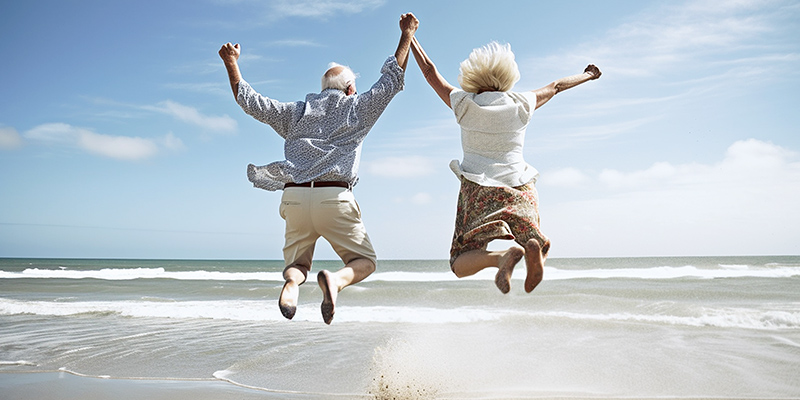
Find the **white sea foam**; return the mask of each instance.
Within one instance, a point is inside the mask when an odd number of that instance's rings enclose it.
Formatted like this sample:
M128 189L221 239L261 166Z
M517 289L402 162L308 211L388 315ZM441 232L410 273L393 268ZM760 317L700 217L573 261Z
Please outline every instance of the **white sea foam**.
M718 308L679 310L672 314L657 312L651 314L556 311L528 311L472 307L446 308L390 306L337 306L336 322L437 324L468 323L486 321L497 321L508 318L521 318L549 320L564 319L605 322L636 322L684 326L757 329L770 330L800 329L800 311L781 309L752 309ZM86 314L115 314L128 317L143 318L206 319L244 321L284 321L274 301L233 300L215 301L180 301L172 303L132 301L92 301L63 303L40 301L24 301L0 298L0 315L13 315L28 314L48 316L68 316ZM293 321L321 321L317 307L301 305ZM139 336L151 334L142 332ZM81 351L86 349L75 349L71 351Z
M212 376L217 379L223 380L227 380L229 376L230 376L234 373L233 372L228 370L220 370L213 373Z
M630 322L638 322L700 327L739 328L765 330L788 329L800 329L800 312L774 311L761 311L746 309L713 309L704 311L701 315L691 316L663 315L659 314L653 315L625 313L591 314L568 312L557 312L541 313L541 316L545 316L584 320Z
M784 278L796 276L800 276L800 267L752 268L736 268L702 269L694 266L672 267L664 267L640 268L598 269L572 270L545 268L545 275L547 280L580 279L590 278L597 279L622 278L637 279L670 279L693 278L706 279L729 278ZM517 270L515 274L519 273L524 274L524 272Z
M750 267L744 266L721 266L715 269L702 269L694 266L637 268L587 269L574 270L545 267L544 273L547 280L594 279L610 279L614 278L633 279L678 279L687 278L706 279L729 278L783 278L800 276L800 267L772 267L768 268ZM457 278L452 272L378 272L370 276L367 280L376 281L399 282L430 282L468 280L494 280L496 269L486 269L475 275L465 278ZM522 267L518 266L513 273L512 279L524 279L527 271Z
M434 282L453 281L458 279L451 271L433 272L416 272L392 271L390 272L376 272L369 276L365 281L403 282ZM480 279L484 278L488 279L490 274L492 280L494 275L489 271L485 271L485 274L476 274L475 276L466 278L467 279ZM481 275L486 275L485 277Z
M719 266L724 269L746 270L750 267L747 265L734 265L720 264Z
M0 366L37 366L37 364L35 363L23 360L19 360L17 361L0 361Z
M75 270L30 268L19 272L0 271L0 279L29 278L52 279L89 279L112 280L155 279L198 280L237 281L253 280L260 281L283 281L282 272L229 272L200 270L196 271L167 271L163 268L114 268L95 270Z
M545 276L547 280L626 278L631 279L676 279L687 278L706 279L729 278L783 278L800 276L800 266L790 266L753 267L744 265L721 265L717 268L711 269L699 268L690 265L679 267L623 268L574 270L545 267ZM88 279L113 280L158 279L221 281L283 281L282 272L231 272L198 270L194 271L168 271L163 268L114 268L94 270L44 269L30 268L19 272L0 271L0 279ZM493 280L495 270L487 269L473 276L459 279L451 271L413 272L402 271L376 272L364 281L405 282L440 282L464 280ZM524 279L526 273L524 267L519 267L514 272L513 279Z
M128 317L146 318L211 319L245 321L280 321L284 319L279 312L275 301L232 300L216 301L183 301L170 303L135 301L92 301L61 303L42 301L23 301L0 298L0 315L16 315L27 314L49 316L69 316L85 314L115 314ZM369 307L337 306L336 322L369 322L454 323L493 320L499 319L500 315L493 311L470 308L456 309L443 309L420 307L399 307L377 306ZM299 307L294 321L315 321L322 320L317 307Z

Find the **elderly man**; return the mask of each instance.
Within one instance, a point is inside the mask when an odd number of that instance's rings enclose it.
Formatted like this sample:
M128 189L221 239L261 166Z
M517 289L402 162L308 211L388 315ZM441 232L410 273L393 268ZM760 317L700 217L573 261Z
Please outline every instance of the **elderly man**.
M418 25L416 17L409 12L400 17L401 37L394 56L390 56L382 66L380 78L367 92L356 94L355 74L347 67L333 63L323 76L321 93L308 94L303 101L283 103L260 95L242 78L238 65L240 46L227 43L218 52L225 64L235 98L246 113L271 126L285 141L284 151L286 159L263 166L248 165L248 178L256 187L272 191L283 190L279 214L286 222L284 256L286 266L283 273L285 281L279 300L280 309L285 318L292 319L296 311L300 285L305 282L311 267L316 240L322 235L346 265L335 273L325 270L318 272L317 280L323 294L321 313L326 324L331 324L338 292L347 286L359 282L371 274L376 269L376 255L361 218L361 213L351 190L358 180L357 171L363 140L391 100L403 87L410 44Z

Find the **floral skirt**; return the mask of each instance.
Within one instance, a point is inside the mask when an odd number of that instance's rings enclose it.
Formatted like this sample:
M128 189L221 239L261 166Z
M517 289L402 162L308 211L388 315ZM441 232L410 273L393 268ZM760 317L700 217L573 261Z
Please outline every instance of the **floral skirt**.
M531 239L537 239L545 256L549 248L549 239L543 235L539 228L538 196L535 186L531 183L513 188L481 186L462 177L457 209L455 228L450 255L450 266L464 252L486 248L489 242L496 239L514 240L522 246Z

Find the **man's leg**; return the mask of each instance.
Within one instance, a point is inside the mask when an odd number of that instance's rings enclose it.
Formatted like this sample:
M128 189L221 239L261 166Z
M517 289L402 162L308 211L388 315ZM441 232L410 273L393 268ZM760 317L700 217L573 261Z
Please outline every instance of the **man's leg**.
M295 315L299 294L299 286L304 283L311 268L315 244L319 234L314 231L309 215L310 206L309 201L309 189L301 188L290 188L284 191L280 208L280 215L286 221L285 242L283 253L286 264L283 274L285 281L279 299L279 308L283 316L288 319L292 319Z
M375 271L376 267L374 262L370 260L362 258L358 258L347 263L345 267L333 273L324 269L318 273L318 283L323 293L323 301L321 307L323 318L326 324L330 324L333 318L335 311L335 305L338 294L342 289L352 284L358 283L367 277Z
M283 272L285 283L282 289L279 299L279 307L283 316L288 319L292 319L295 314L299 296L299 286L306 281L310 266L302 265L296 263L286 267Z
M326 188L318 191L319 197L319 207L315 211L316 230L331 244L333 249L346 265L335 273L325 270L318 272L318 281L324 297L321 307L323 318L326 323L330 324L334 315L337 296L339 291L352 284L360 282L376 270L376 255L362 220L359 207L352 192L348 190L333 188Z
M495 283L499 290L504 294L510 292L510 281L513 270L516 265L526 253L521 247L513 246L505 251L489 251L484 249L474 250L463 253L456 258L451 267L454 273L460 278L473 275L482 270L488 267L497 267L498 271L495 277Z

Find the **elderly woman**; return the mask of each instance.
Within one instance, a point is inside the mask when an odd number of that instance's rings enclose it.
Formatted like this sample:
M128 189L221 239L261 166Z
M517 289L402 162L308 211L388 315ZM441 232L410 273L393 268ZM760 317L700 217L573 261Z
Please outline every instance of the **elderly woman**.
M582 74L562 78L539 89L528 92L510 92L520 76L510 45L501 45L495 42L473 50L467 59L462 62L458 79L461 89L455 88L442 77L415 37L411 46L415 58L427 81L446 105L452 109L461 128L463 161L452 160L450 166L461 182L454 235L451 248L450 267L458 277L470 276L488 267L498 267L495 282L502 293L509 293L511 275L516 264L524 257L527 271L524 287L526 292L531 292L542 280L544 263L551 243L539 229L538 196L535 187L538 171L523 160L524 136L533 111L543 105L559 92L600 77L601 72L595 65L589 65ZM496 239L515 240L521 247L513 246L503 251L487 251L488 243Z

